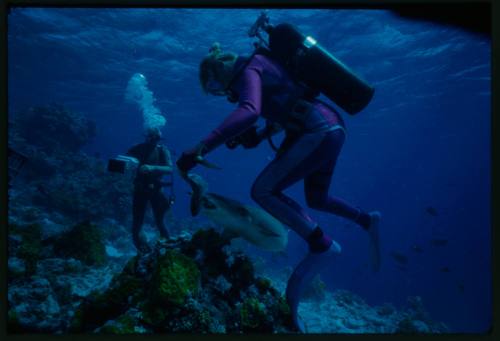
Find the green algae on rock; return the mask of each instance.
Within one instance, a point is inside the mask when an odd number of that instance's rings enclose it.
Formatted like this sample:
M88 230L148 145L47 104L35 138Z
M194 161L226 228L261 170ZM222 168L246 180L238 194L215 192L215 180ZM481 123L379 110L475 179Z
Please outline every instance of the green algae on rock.
M173 305L179 306L183 304L186 298L190 295L194 295L199 292L201 274L195 262L188 257L174 250L168 250L164 255L159 257L157 263L152 279L152 285L151 300L160 304Z
M272 320L268 317L268 313L265 305L255 298L247 298L241 306L240 311L241 327L243 332L272 332L273 328L272 324Z
M41 235L41 228L38 223L34 223L23 226L19 226L14 224L9 224L9 235L19 235L21 238L21 242L15 253L18 258L24 260L26 268L26 275L31 275L36 272L36 268L42 248ZM14 249L9 251L9 256L13 256L10 253L14 253Z
M84 221L72 227L73 228L56 239L54 243L54 253L59 257L69 257L77 259L90 266L98 266L103 265L106 261L106 253L102 235L100 229L89 221Z

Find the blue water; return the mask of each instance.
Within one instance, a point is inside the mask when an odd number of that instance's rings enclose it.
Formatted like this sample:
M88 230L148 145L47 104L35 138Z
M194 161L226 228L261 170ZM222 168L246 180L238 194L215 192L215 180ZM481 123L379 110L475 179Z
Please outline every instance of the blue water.
M490 86L490 39L460 29L426 22L409 21L382 10L271 10L269 14L273 23L287 21L296 25L376 87L375 96L367 108L354 117L343 114L348 130L348 136L337 165L330 192L368 210L377 209L383 213L381 232L384 262L380 273L372 274L367 267L368 253L366 235L361 229L340 218L310 210L311 215L343 246L343 255L322 276L330 289L348 289L360 295L371 305L389 302L401 307L409 296L421 296L425 306L435 320L446 322L453 331L480 333L490 328L492 314L490 209ZM138 107L124 100L127 82L134 73L143 73L156 99L155 104L168 121L163 130L166 144L177 156L185 149L193 146L229 113L232 106L223 99L203 95L198 82L197 65L215 40L223 47L244 54L250 53L252 40L245 35L258 14L258 10L136 9L61 9L25 8L12 10L8 18L8 67L9 115L30 106L57 102L86 115L97 123L97 137L84 150L89 154L109 158L125 152L131 145L142 141L142 114ZM211 190L244 202L251 202L249 192L252 182L273 155L271 148L265 142L255 150L228 150L222 147L208 156L210 161L223 165L223 171L196 169L209 182ZM277 271L284 266L295 265L306 250L305 244L292 231L287 257L272 260L267 253L261 253ZM178 198L173 213L180 218L189 216L187 186L177 180L175 188ZM409 257L407 270L400 270L391 255L394 250ZM304 203L301 183L286 191L300 203ZM450 240L445 247L431 245L432 238L445 238ZM431 216L426 210L430 205L437 210L438 216ZM419 244L423 254L411 249ZM450 272L439 271L446 266Z

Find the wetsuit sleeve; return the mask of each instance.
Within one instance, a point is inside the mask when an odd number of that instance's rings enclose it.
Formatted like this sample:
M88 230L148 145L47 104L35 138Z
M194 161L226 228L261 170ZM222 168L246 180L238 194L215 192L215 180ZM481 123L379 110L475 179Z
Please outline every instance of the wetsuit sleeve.
M247 67L247 69L243 72L239 81L239 100L238 107L214 130L202 141L206 147L205 152L211 151L229 139L241 133L250 127L259 117L261 110L261 97L262 93L261 80L261 72L259 68L255 67Z

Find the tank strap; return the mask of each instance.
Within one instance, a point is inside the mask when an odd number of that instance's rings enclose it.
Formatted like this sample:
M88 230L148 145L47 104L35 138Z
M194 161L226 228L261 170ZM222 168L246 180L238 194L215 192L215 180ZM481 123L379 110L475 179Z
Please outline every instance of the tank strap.
M257 47L247 59L241 64L233 75L226 88L226 91L228 91L244 70L250 63L254 56L258 54L266 56L271 57L271 51L263 47ZM230 102L234 102L231 99Z

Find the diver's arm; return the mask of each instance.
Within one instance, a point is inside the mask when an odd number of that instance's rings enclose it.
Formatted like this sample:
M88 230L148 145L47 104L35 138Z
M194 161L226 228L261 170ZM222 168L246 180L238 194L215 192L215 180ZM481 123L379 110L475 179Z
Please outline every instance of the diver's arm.
M168 174L172 172L173 169L170 154L170 152L163 147L161 150L162 150L164 162L160 165L145 165L146 167L149 172L153 172L158 175Z
M231 138L240 134L250 127L259 117L261 109L261 73L258 68L248 66L241 76L240 94L238 107L214 130L206 138L202 140L204 147L203 153L209 152Z
M152 171L155 172L163 174L167 174L172 172L172 167L170 166L165 166L154 165L150 166Z
M140 167L139 171L142 173L154 173L158 175L168 174L172 172L172 166L152 165L144 164Z
M153 167L155 167L155 171L162 174L167 174L172 172L173 170L171 158L170 153L164 146L162 149L162 151L164 155L164 159L165 161L163 165L157 165Z

